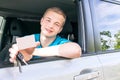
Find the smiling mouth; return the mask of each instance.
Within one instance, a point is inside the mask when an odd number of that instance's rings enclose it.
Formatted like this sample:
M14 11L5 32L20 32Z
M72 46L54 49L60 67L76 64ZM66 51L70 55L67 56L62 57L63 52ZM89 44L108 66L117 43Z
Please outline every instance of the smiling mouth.
M54 32L51 30L46 28L45 30L49 33Z

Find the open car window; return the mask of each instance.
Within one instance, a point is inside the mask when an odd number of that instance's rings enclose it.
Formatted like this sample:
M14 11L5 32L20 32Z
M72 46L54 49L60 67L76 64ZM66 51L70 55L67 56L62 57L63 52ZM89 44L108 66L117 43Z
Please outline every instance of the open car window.
M57 6L64 10L67 16L67 18L66 22L62 31L59 35L64 38L66 38L74 42L78 43L78 31L77 16L77 12L76 8L77 6L75 2L71 0L72 1L66 0L68 1L54 1L56 2L48 1L53 5L51 5L47 3L44 8L40 6L44 6L39 4L39 7L32 7L34 8L32 12L30 5L28 5L33 3L31 2L27 4L29 9L23 8L23 5L25 8L26 4L25 6L22 1L17 5L9 6L6 2L2 2L7 5L6 6L2 5L0 7L1 8L0 15L3 16L6 21L4 27L5 27L3 31L1 42L1 47L0 56L1 61L5 62L10 63L9 60L9 52L8 50L9 48L13 43L15 39L13 38L18 37L20 37L28 35L40 33L40 29L41 25L40 24L40 20L42 16L44 11L45 11L47 7L54 6L58 5ZM41 62L57 60L65 59L67 58L59 57L42 57L39 59L33 59L29 62L31 63L36 62ZM41 1L38 3L46 3L46 1L41 2ZM36 4L37 6L38 2L35 1ZM13 0L13 3L8 3L11 4L15 3ZM3 11L4 13L1 12ZM72 12L71 10L72 8ZM57 5L54 5L55 4ZM39 10L36 10L37 9Z

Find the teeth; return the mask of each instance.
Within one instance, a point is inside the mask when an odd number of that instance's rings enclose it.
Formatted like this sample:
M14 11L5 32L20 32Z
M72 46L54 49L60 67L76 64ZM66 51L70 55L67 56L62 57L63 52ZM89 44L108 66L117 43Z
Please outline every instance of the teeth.
M47 29L46 28L47 32L53 32L51 30Z

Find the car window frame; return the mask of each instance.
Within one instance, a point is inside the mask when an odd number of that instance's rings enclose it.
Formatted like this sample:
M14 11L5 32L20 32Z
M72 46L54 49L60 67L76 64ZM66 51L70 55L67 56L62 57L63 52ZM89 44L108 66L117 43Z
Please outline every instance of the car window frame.
M41 59L32 60L28 62L28 64L34 64L34 63L42 63L42 62L48 62L48 61L56 61L56 60L68 60L69 58L57 57L55 56L55 57L42 57ZM0 63L0 68L5 68L5 67L13 67L14 65L13 63L10 63L10 62L6 61L5 62L2 62ZM4 20L6 21L5 19L7 18L4 18ZM24 63L21 64L24 65ZM6 26L4 25L4 27ZM2 32L5 33L5 32ZM77 15L77 14L76 14ZM5 23L4 23L5 24ZM4 30L3 30L4 31ZM2 41L2 40L1 40Z
M115 52L119 52L120 50L120 49L118 50L110 50L102 51L101 46L101 41L100 37L101 39L99 31L96 26L97 26L97 23L96 20L97 22L96 18L97 20L96 16L97 12L96 14L94 7L95 9L94 5L94 1L90 1L91 11L92 16L93 20L92 18L93 22L94 33L95 45L96 46L95 49L96 53L99 54L111 53ZM117 2L112 0L100 0L98 1L102 1L113 4L120 5L119 3L120 3L120 2Z

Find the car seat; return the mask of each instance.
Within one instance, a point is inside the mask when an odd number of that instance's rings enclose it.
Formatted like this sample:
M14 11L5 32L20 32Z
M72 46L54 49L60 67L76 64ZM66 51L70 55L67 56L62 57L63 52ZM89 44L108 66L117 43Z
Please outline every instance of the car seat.
M64 38L67 38L69 40L74 41L74 36L72 26L69 20L66 20L65 25L64 24L63 29L59 35Z
M14 19L11 23L10 28L10 33L12 37L12 42L16 42L15 41L17 37L21 37L25 35L25 29L23 24L21 20Z

